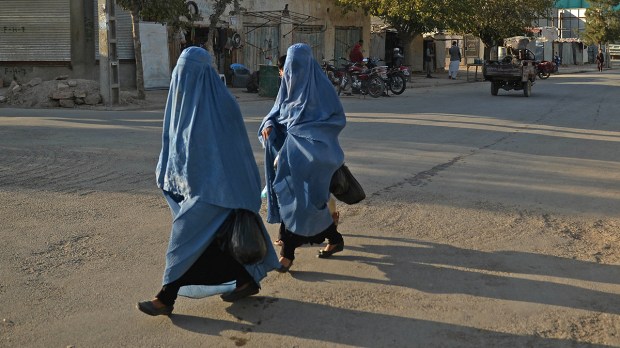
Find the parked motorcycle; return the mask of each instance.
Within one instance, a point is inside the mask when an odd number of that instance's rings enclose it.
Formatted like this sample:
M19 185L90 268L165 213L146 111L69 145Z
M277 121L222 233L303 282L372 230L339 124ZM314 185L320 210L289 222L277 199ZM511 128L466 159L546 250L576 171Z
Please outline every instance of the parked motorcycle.
M539 62L537 62L536 66L537 74L540 79L547 79L550 75L552 72L557 71L557 68L556 68L554 63L550 61L543 60Z
M389 68L386 66L379 66L378 62L383 60L376 58L368 58L367 66L370 68L377 67L386 73L385 74L383 80L387 90L391 90L393 94L398 95L402 94L406 88L407 76L406 78L405 72L410 75L408 68L403 66L393 67ZM401 70L402 67L405 70Z
M338 92L338 96L345 90L348 84L350 84L353 93L359 93L363 95L367 94L375 98L380 97L385 92L385 85L383 81L384 76L387 73L378 67L368 68L365 63L366 62L356 63L351 62L343 57L339 58L347 62L344 65L346 72L342 77Z
M333 59L329 61L323 60L321 67L323 71L327 76L330 81L336 90L337 92L341 83L342 79L346 72L344 69L339 69L334 66L336 65L331 64L330 61L336 61Z

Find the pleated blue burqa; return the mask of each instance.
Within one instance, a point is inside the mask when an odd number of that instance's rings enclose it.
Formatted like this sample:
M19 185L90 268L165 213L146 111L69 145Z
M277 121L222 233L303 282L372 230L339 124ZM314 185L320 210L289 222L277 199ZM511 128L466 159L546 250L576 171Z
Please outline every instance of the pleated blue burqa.
M163 278L163 285L169 284L182 276L214 240L216 231L233 209L242 208L258 213L261 205L261 190L260 177L240 110L235 98L231 95L211 65L211 56L205 49L191 46L183 51L172 74L163 125L162 147L156 171L157 186L163 190L173 215L172 229L166 257L166 266ZM262 262L244 267L258 284L267 272L280 265L272 245L268 242L268 254ZM175 202L167 192L186 197L181 203ZM263 225L263 233L268 241L269 237ZM179 295L185 294L182 287Z
M268 208L267 222L272 223L283 222L288 230L301 236L313 236L323 231L334 222L327 205L330 195L329 186L332 175L344 163L344 154L338 141L338 136L346 123L343 107L331 83L314 58L310 47L305 44L295 44L288 48L281 85L273 108L261 123L258 134L265 147L265 166ZM266 127L273 127L268 139L263 139L261 133ZM274 159L278 157L277 167L274 169Z

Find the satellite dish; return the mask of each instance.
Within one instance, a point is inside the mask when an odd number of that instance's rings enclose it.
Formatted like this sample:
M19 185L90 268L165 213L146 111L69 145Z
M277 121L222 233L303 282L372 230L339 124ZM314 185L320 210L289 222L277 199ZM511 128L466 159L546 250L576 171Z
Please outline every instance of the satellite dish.
M232 45L234 48L238 48L241 47L241 37L239 33L234 33L232 36Z

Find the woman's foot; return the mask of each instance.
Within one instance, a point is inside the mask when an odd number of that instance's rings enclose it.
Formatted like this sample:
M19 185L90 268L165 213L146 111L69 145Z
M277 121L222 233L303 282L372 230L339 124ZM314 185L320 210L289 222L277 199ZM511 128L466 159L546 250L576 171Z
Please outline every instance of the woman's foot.
M223 294L220 296L223 301L230 302L234 302L243 298L258 294L259 290L260 290L257 284L253 281L250 281L238 287L236 287L233 291Z
M272 243L277 246L281 246L279 247L283 246L284 242L283 244L283 241L280 239L277 240Z
M280 263L280 267L275 270L279 272L281 273L285 273L288 272L293 263L293 261L289 259L284 257L280 257L279 261Z
M139 302L137 305L137 308L144 313L152 316L165 315L170 316L173 310L173 305L168 306L161 302L158 298L153 299L155 300Z
M327 244L327 246L323 249L319 250L317 257L321 258L327 258L331 257L334 253L340 252L344 250L344 242L340 242L342 243L334 244Z

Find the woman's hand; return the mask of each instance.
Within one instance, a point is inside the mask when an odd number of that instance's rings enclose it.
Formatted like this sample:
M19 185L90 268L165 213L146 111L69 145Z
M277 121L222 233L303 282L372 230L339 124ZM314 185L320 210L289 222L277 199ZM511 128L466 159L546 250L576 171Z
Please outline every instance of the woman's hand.
M271 134L272 127L267 127L262 130L262 134L263 140L267 140L269 136L270 132Z

